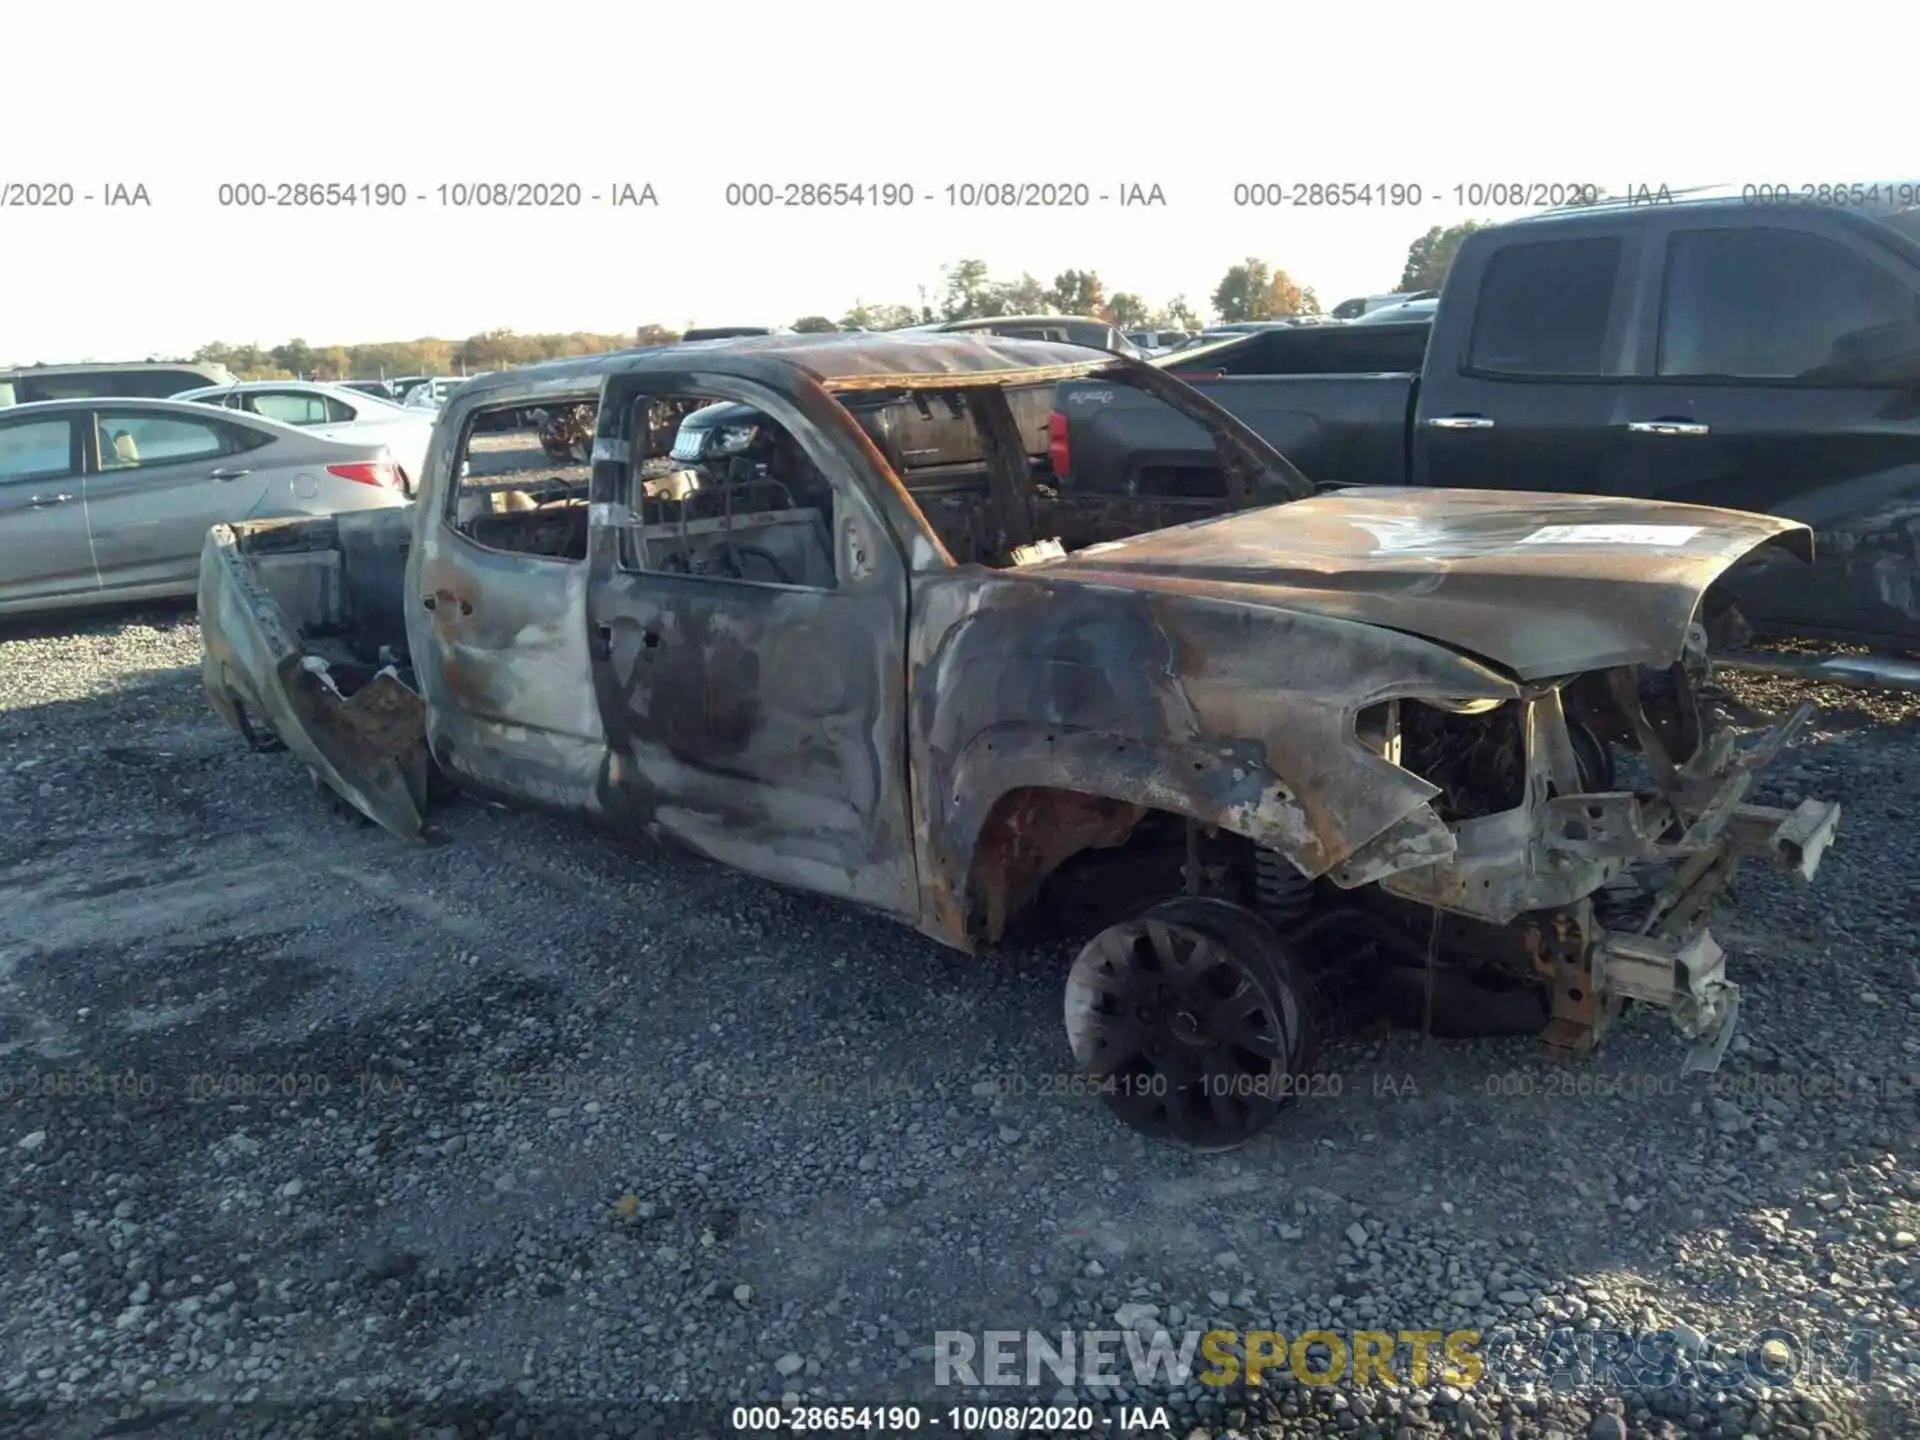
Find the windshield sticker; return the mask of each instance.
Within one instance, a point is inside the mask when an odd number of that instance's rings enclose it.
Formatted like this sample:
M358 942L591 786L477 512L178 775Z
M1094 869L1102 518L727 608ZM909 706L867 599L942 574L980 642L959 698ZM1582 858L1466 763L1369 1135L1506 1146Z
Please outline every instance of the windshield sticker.
M1518 542L1524 545L1565 545L1598 544L1671 548L1684 545L1700 533L1699 526L1601 524L1571 524L1542 527Z

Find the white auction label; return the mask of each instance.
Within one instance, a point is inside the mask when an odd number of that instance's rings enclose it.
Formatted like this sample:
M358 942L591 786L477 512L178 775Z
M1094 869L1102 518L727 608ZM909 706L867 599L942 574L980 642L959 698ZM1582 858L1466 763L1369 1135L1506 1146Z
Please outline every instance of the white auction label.
M1596 544L1665 547L1679 547L1700 533L1700 528L1691 526L1597 524L1573 524L1542 527L1518 542L1525 545Z

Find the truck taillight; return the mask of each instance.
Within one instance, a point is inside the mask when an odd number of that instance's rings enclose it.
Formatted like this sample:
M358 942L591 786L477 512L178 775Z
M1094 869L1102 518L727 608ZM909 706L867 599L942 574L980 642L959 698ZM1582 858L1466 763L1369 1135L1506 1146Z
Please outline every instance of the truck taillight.
M388 488L400 488L394 465L382 462L369 462L332 465L326 466L328 473L354 482Z
M1068 432L1068 418L1064 412L1056 410L1050 413L1048 421L1048 452L1052 471L1056 480L1066 478L1070 470L1070 450Z

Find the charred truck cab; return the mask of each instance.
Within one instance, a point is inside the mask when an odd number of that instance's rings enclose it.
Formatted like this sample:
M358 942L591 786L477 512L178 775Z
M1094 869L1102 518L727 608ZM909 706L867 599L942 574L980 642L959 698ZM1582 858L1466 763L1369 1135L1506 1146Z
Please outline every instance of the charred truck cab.
M1831 803L1775 811L1747 803L1754 777L1806 720L1805 711L1745 745L1712 714L1702 601L1727 568L1765 545L1811 554L1805 527L1739 511L1542 493L1378 490L1320 494L1242 423L1159 369L1077 348L994 337L849 334L757 337L570 360L484 378L464 387L439 421L420 498L411 511L214 530L207 542L200 595L209 699L239 731L282 741L337 796L404 839L422 839L432 776L507 802L571 812L626 834L660 837L774 881L857 902L967 952L996 951L1027 930L1074 937L1064 1003L1068 1044L1098 1093L1138 1130L1198 1149L1231 1148L1262 1130L1308 1070L1328 988L1365 989L1394 966L1463 970L1533 999L1549 1043L1589 1050L1631 1000L1668 1011L1696 1069L1715 1065L1736 1023L1739 992L1704 921L1740 861L1754 856L1811 879L1838 823ZM1225 498L1072 496L1050 483L1051 387L1068 377L1141 390L1207 429L1229 482ZM591 470L532 481L479 474L467 442L492 410L593 406Z

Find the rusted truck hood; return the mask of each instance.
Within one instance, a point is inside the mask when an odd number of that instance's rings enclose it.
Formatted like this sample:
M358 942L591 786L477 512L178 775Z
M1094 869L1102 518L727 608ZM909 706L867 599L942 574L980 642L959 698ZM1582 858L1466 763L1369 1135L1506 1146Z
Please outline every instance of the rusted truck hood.
M1735 562L1773 541L1810 560L1813 536L1806 526L1768 516L1709 507L1528 492L1367 488L1228 515L1090 548L1028 568L1026 573L1131 588L1185 593L1343 618L1414 634L1475 655L1526 681L1626 664L1667 664L1679 656L1702 594Z

